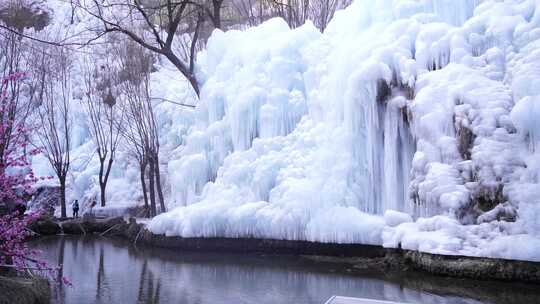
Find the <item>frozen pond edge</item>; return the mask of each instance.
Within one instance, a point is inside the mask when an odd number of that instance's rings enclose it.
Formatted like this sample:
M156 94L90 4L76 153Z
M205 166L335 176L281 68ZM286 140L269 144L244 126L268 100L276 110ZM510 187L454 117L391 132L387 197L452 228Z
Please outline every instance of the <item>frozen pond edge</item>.
M492 280L533 283L540 284L540 262L536 262L450 255L440 255L407 250L387 248L372 245L323 243L304 241L279 240L248 238L193 238L171 237L153 234L145 228L144 224L138 223L133 217L127 222L122 218L111 218L107 219L81 219L58 222L51 220L41 220L30 228L40 235L73 234L90 234L94 233L127 239L137 244L187 251L239 253L257 253L287 255L301 255L335 257L337 259L356 258L370 259L368 265L360 266L379 270L389 268L397 269L401 271L414 270L424 271L431 274L446 276L484 280Z

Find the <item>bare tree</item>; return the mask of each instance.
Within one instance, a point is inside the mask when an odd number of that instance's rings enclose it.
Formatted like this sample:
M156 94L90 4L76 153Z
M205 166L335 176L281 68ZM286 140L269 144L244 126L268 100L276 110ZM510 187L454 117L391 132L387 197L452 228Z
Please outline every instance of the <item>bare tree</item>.
M137 87L130 84L124 84L123 89L123 93L126 97L126 102L123 106L126 116L125 124L121 128L122 135L128 143L128 148L130 153L136 160L139 167L140 179L146 213L145 215L155 214L156 210L155 205L155 200L150 206L149 202L148 189L146 181L146 174L149 160L148 149L146 148L147 136L146 129L143 123L144 117L141 96L137 91Z
M288 23L290 27L295 28L304 24L307 20L311 20L317 28L323 32L336 11L345 7L351 3L351 0L230 0L236 11L236 13L243 17L242 20L252 26L256 25L272 17L281 17Z
M24 45L19 32L23 32L25 28L32 27L37 30L41 30L48 17L37 13L32 14L32 7L21 0L10 0L0 4L0 24L4 23L4 28L10 29L3 31L0 28L0 79L4 80L11 76L18 74L22 76L28 71L33 61L34 54ZM18 137L23 136L25 132L13 132L22 126L30 127L27 121L30 116L35 105L34 100L34 92L38 86L39 79L34 77L19 77L17 81L0 81L0 91L7 92L10 99L4 105L3 111L0 111L0 124L9 127L3 132L4 138L0 139L0 169L6 151L10 146L12 142L29 141Z
M349 0L312 0L309 6L308 18L313 21L315 26L319 28L322 31L324 31L338 9L342 9L349 5L353 1Z
M208 9L204 2L197 0L150 0L146 1L138 0L76 0L78 8L100 21L101 27L95 29L98 35L115 32L125 35L141 46L153 52L164 56L187 78L196 94L200 96L200 86L195 74L196 45L199 39L202 25L208 16L212 16L213 23L219 28L220 23L215 21L221 17L219 13L223 0L212 0L212 10ZM186 34L186 27L190 30L191 36L190 47L186 55L178 54L173 47L173 43L178 34ZM193 22L195 26L188 26Z
M235 25L255 26L263 22L271 17L269 13L270 12L268 3L262 0L229 0L229 7L231 8L228 12Z
M83 103L87 116L90 133L96 147L98 157L100 165L99 175L100 195L101 207L106 206L106 190L107 184L120 140L120 132L119 127L122 123L123 119L123 112L118 110L117 102L122 99L116 98L113 91L114 87L115 77L114 72L112 72L109 64L105 63L95 67L88 60L84 64L84 82L86 91L83 99Z
M41 87L38 93L41 100L41 105L37 111L40 127L37 131L37 138L39 142L39 147L50 163L60 183L60 192L61 216L66 218L66 181L70 166L71 159L70 155L71 145L72 118L70 112L71 88L71 72L72 62L70 61L71 55L66 48L58 48L49 51L55 55L53 57L42 52L41 61L35 65L37 66L33 74L42 80Z
M131 146L132 152L139 164L141 183L146 207L149 207L150 215L154 217L157 213L157 199L159 203L161 212L166 212L161 182L161 176L159 166L159 137L155 114L150 93L150 82L149 78L151 57L143 48L132 43L128 43L117 52L121 62L121 82L120 86L126 99L124 107L126 119L122 129L122 133ZM148 185L145 183L148 176Z
M16 138L25 134L22 132L16 132L17 128L24 125L30 113L31 107L31 101L20 95L23 85L22 81L3 81L11 75L19 73L24 69L23 62L23 52L17 36L13 34L8 34L0 40L0 73L0 92L7 92L10 99L3 104L3 108L0 112L0 125L8 127L2 132L3 138L0 139L0 168L3 168L4 155L13 142L18 142L22 138Z
M211 21L213 25L213 27L219 29L223 29L222 26L222 18L221 13L223 6L224 0L210 0L209 3L204 6L204 10L206 11L207 15Z
M164 201L164 197L162 188L160 168L159 154L160 150L158 129L155 116L151 97L150 99L150 94L146 94L148 107L147 108L148 112L147 114L149 127L150 139L148 143L149 158L150 172L149 170L150 186L151 188L154 183L160 205L161 212L166 212L166 207ZM145 81L148 84L148 75ZM149 89L149 85L144 86Z

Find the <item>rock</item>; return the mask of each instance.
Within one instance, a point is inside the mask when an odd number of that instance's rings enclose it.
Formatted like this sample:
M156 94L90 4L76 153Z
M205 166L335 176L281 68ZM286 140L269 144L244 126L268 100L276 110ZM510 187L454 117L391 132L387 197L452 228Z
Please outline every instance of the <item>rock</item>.
M471 156L472 150L476 136L472 131L471 129L463 125L460 125L459 129L457 130L458 146L458 150L464 160L470 160Z
M87 232L84 228L81 221L74 219L76 220L67 220L60 223L62 227L64 234L72 234L77 235L86 234Z
M115 217L113 218L100 219L88 220L83 220L82 224L87 233L102 233L106 232L116 226L121 225L126 223L122 217Z
M483 279L513 281L518 281L536 283L540 283L540 263L536 262L483 258L459 256L438 255L413 251L404 251L403 256L405 262L413 268L419 270L426 271L433 274L457 277L465 277L475 279Z
M10 277L0 276L0 304L46 304L50 303L50 287L48 282L46 279L38 278L30 278Z
M480 224L486 222L496 221L494 220L500 221L515 222L517 217L517 211L515 207L509 203L500 204L491 210L484 213L477 218L477 223Z
M142 224L138 224L135 219L136 218L131 218L130 217L129 222L126 226L122 231L122 236L132 241L134 241L137 237L139 233L144 227Z
M35 232L41 235L53 235L60 234L61 232L61 228L59 224L55 222L52 218L42 218L30 224L28 228L34 232Z
M115 227L125 226L126 224L122 217L109 218L105 219L96 219L87 217L82 219L72 219L61 222L61 225L65 234L71 234L78 235L83 234L100 233L109 232L112 230L116 231Z

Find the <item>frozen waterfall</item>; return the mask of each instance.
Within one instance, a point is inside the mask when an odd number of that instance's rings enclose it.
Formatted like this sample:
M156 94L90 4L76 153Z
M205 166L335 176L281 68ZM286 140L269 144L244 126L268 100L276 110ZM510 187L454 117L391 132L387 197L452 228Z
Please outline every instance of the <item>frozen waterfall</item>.
M441 253L540 259L540 241L531 233L518 236L528 241L527 250L512 250L510 238L536 226L530 217L524 216L513 222L475 222L480 212L475 204L479 201L501 206L493 210L526 206L531 214L540 210L532 185L537 185L531 153L525 139L532 138L531 145L537 146L537 125L528 113L539 101L520 85L511 83L511 77L527 60L525 50L538 52L540 5L532 0L511 1L469 0L356 0L350 7L338 13L322 34L310 23L291 31L283 20L272 19L257 27L241 31L214 32L198 62L204 82L201 101L194 114L195 119L168 168L171 184L171 205L178 207L155 218L149 225L152 232L189 237L252 237L344 243L357 242ZM521 101L513 111L517 92Z

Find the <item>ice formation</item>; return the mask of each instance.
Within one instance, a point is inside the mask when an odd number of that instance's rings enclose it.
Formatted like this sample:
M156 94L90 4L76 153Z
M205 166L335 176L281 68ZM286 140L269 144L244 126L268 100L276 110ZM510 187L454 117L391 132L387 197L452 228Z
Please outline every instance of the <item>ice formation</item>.
M153 232L188 237L252 237L344 243L358 242L438 253L508 258L540 261L540 0L356 0L349 8L338 12L323 34L309 23L292 31L282 19L272 19L257 27L241 31L214 32L198 61L199 78L203 81L202 96L195 110L189 112L161 104L159 115L167 163L168 203L171 210L153 219L148 226ZM186 85L181 83L167 85L172 71L165 64L153 75L159 94L185 98ZM136 185L136 178L130 179L119 172L118 177Z

